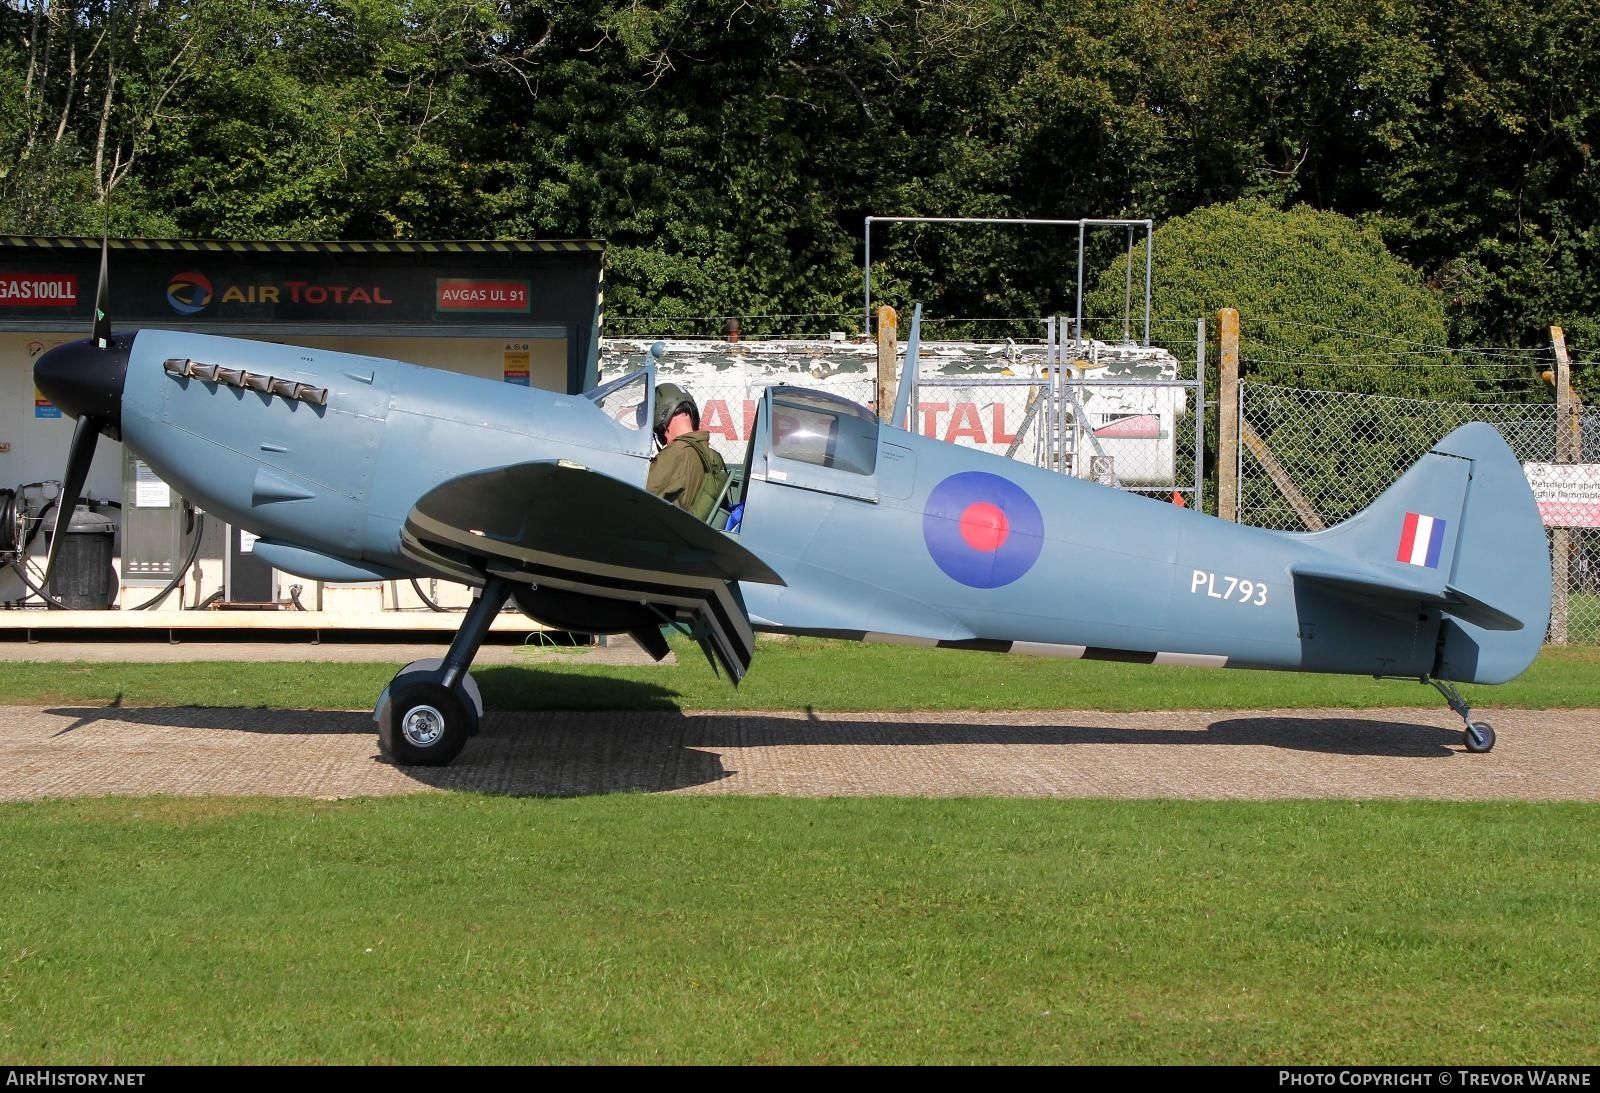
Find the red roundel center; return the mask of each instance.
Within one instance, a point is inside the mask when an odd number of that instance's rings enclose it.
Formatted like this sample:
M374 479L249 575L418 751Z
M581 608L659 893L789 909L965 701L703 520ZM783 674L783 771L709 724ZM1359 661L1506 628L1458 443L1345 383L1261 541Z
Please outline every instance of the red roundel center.
M985 502L978 502L970 505L961 513L960 529L964 542L974 550L989 552L996 551L1003 545L1009 534L1009 523L1003 511L996 505Z

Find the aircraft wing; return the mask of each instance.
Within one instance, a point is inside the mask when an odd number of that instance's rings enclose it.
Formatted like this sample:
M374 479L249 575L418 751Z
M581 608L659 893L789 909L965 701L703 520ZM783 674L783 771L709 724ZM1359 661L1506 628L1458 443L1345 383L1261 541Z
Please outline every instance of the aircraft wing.
M402 531L402 552L430 567L480 580L483 573L495 574L578 604L609 600L637 611L640 604L662 622L686 622L712 662L721 664L736 683L745 674L753 654L754 638L736 581L783 585L783 579L736 540L653 495L610 477L564 461L524 463L466 474L435 486L409 512ZM666 651L653 627L644 627L640 639L661 656Z

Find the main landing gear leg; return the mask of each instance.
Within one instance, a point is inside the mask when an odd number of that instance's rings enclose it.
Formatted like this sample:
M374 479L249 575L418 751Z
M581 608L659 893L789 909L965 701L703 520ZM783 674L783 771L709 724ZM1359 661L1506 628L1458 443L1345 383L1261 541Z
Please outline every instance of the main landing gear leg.
M469 687L471 683L468 671L494 619L510 594L510 584L501 577L490 577L467 613L439 667L409 666L394 677L377 707L379 747L399 764L441 766L453 761L478 726L478 708Z
M1453 683L1430 678L1426 680L1445 698L1450 708L1462 718L1465 724L1464 743L1468 752L1481 753L1490 751L1493 747L1496 739L1493 727L1487 722L1474 722L1471 717L1471 710Z

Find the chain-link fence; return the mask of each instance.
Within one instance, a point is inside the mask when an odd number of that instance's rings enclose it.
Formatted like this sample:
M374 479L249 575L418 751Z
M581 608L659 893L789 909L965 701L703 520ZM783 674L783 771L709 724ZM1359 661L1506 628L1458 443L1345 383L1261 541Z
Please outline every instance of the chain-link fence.
M940 377L919 382L913 428L921 434L1124 489L1184 497L1186 504L1197 504L1202 475L1195 409L1201 400L1196 381L1169 380Z
M920 375L911 401L910 428L922 435L1123 488L1199 506L1202 485L1203 393L1193 367L1194 347L1189 345L1187 361L1164 348L1070 340L1061 326L1053 326L1047 343L922 343ZM867 405L876 398L876 346L835 342L723 343L664 341L656 374L693 392L712 444L729 464L743 464L757 406L766 387L784 383L825 390ZM602 344L601 374L609 378L639 366L649 346L641 341L611 339Z
M1600 643L1600 463L1600 414L1583 415L1567 445L1559 445L1556 410L1551 404L1482 404L1430 401L1243 383L1240 392L1239 522L1269 528L1303 530L1331 526L1356 514L1452 429L1473 420L1495 425L1522 463L1534 488L1549 535L1554 578L1554 602L1549 639L1552 643Z

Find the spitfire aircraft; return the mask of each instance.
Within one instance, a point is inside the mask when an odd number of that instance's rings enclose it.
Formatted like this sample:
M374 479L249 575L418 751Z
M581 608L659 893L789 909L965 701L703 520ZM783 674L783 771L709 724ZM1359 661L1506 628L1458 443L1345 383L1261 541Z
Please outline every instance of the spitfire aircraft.
M375 708L380 746L399 764L448 764L476 730L483 708L468 670L493 620L509 600L534 619L564 631L630 634L659 659L668 653L663 627L685 630L737 684L751 663L756 630L1053 657L1405 677L1434 685L1465 722L1465 748L1480 753L1494 746L1493 728L1473 718L1455 683L1502 683L1522 673L1541 647L1550 613L1551 582L1544 528L1519 463L1493 427L1470 423L1445 437L1362 513L1328 530L1301 534L1256 529L915 434L904 428L917 366L918 323L914 318L894 412L885 423L864 406L828 393L778 385L765 391L730 498L744 504L737 531L723 531L643 489L653 451L654 362L581 395L555 394L373 357L164 330L113 333L107 316L104 248L93 336L46 352L34 367L38 389L76 420L46 579L101 434L120 441L197 505L260 536L254 551L274 567L315 580L352 581L437 576L472 584L478 591L443 660L408 664L387 686Z

